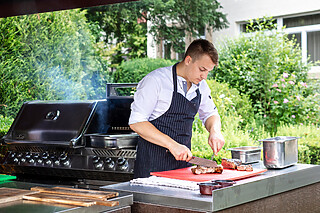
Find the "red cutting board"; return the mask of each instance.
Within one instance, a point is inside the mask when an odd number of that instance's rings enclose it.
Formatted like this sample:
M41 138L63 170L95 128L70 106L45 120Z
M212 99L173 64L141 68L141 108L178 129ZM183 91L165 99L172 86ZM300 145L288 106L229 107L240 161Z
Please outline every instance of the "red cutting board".
M251 177L264 172L268 170L266 169L255 169L251 172L245 171L240 171L228 169L224 169L222 173L223 174L212 173L214 174L202 174L196 175L192 173L191 168L193 167L189 167L185 168L160 172L152 172L149 174L156 176L169 178L183 180L199 182L201 182L213 180L237 180L246 178Z

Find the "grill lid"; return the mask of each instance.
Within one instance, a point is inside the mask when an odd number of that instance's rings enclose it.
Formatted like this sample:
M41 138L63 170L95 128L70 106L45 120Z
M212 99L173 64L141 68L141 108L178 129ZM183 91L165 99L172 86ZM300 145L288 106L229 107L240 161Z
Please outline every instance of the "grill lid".
M98 101L31 101L23 104L10 129L4 139L5 143L16 143L20 142L29 143L45 143L49 144L52 143L57 144L57 143L69 145L71 141L75 146L79 139L85 131L94 113Z

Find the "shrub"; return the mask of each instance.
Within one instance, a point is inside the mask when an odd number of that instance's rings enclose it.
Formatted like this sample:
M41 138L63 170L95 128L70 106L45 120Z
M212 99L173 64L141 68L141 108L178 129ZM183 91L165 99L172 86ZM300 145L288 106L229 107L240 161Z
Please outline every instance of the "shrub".
M231 152L227 150L232 147L256 145L258 144L251 136L251 132L246 131L247 125L252 122L254 122L251 103L247 95L241 95L237 89L231 88L230 89L228 83L220 83L214 80L206 80L211 90L211 94L219 112L221 118L222 128L222 133L226 142L224 146L217 156L213 157L217 162L221 162L221 158L231 158ZM192 148L192 153L197 156L210 159L213 153L212 149L208 144L208 138L209 134L200 120L198 114L195 118L193 125ZM244 128L239 128L241 126Z
M261 31L253 32L249 34L243 34L236 38L229 39L219 46L219 65L213 73L209 77L213 78L220 82L227 82L230 86L239 90L241 94L246 94L250 97L257 118L259 118L258 122L262 121L261 125L266 125L268 130L275 132L274 125L267 125L273 121L266 122L266 119L262 119L266 114L273 110L268 103L271 95L269 90L276 81L278 77L284 73L295 74L297 82L306 82L307 74L310 64L306 64L302 62L302 57L301 50L297 47L295 42L288 39L287 35L281 32L268 31L263 27L268 25L260 26Z
M8 131L13 121L13 118L9 117L5 117L1 115L0 116L0 138L2 138Z
M98 97L105 93L104 78L104 73L100 61L97 59L93 41L94 40L88 27L84 13L77 10L71 10L67 11L62 11L29 15L4 18L0 18L0 73L1 77L0 84L0 114L14 116L24 101L32 100L89 99Z
M314 164L320 164L320 158L319 160L320 152L320 128L315 125L309 124L310 125L305 125L297 124L299 125L287 124L283 124L283 123L278 127L278 131L277 135L280 136L292 136L301 137L298 141L298 151L299 163Z
M133 59L128 61L122 62L120 66L118 68L113 74L113 81L117 83L136 83L140 81L145 75L156 69L161 67L165 67L173 65L175 61L163 59L162 59L141 58L143 59Z
M260 144L250 137L250 133L246 131L242 130L238 128L240 120L239 117L226 116L224 117L222 133L225 140L225 144L217 156L214 156L214 158L219 164L222 158L231 158L231 151L228 151L229 148L243 146L256 146ZM210 159L213 154L212 150L208 143L208 138L209 134L204 126L200 125L201 121L197 115L194 122L198 124L196 129L193 129L192 144L192 150L193 155L205 158Z
M283 73L283 75L279 76L272 86L268 92L268 108L264 109L265 111L265 121L272 129L276 130L280 123L281 122L289 124L314 124L319 125L320 111L320 103L319 94L313 92L314 88L309 86L306 82L298 81L294 74Z
M239 117L239 122L240 126L244 127L249 123L253 122L254 116L252 107L251 102L249 98L246 94L241 95L238 90L234 88L230 88L227 83L220 83L214 80L207 80L208 85L211 90L211 95L215 104L216 104L218 110L221 117L222 123L224 122L224 118L230 116Z

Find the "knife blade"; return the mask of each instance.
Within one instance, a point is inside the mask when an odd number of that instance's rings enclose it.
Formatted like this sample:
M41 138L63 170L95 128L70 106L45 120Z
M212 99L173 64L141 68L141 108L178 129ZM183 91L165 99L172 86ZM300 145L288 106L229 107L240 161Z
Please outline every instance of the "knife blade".
M202 158L194 156L193 156L191 160L188 162L190 163L202 166L211 167L217 167L217 162L215 161Z

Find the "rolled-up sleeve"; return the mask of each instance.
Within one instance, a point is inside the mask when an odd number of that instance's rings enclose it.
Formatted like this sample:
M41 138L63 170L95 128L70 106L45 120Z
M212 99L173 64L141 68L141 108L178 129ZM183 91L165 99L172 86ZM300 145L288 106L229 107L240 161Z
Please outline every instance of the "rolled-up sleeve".
M199 117L202 121L204 125L206 121L210 116L217 115L219 116L218 110L213 101L211 95L211 91L209 87L205 81L204 81L202 86L201 84L201 101L200 106L198 111L199 113Z
M157 103L157 101L159 93L159 85L157 80L151 73L142 79L139 83L137 87L137 90L134 95L134 100L132 104L131 105L131 112L129 120L129 125L132 124L145 121L149 121L150 116L152 113Z

